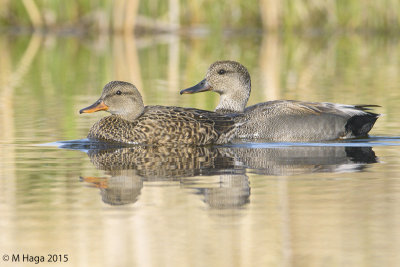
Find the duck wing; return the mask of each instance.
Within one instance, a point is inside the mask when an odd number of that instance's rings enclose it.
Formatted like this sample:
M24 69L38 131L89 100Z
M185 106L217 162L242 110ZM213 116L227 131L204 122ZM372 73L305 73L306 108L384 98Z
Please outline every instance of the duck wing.
M190 108L162 106L147 106L143 114L137 119L136 132L151 143L164 144L173 143L177 143L195 145L220 144L229 142L232 139L237 127L237 123L235 123L234 116L219 114L214 112Z
M247 119L251 121L242 127L237 134L243 138L259 138L275 140L294 141L332 140L340 138L348 138L365 135L370 131L379 116L380 115L369 111L371 107L376 107L376 105L349 105L321 102L323 103L312 102L305 102L289 100L276 100L257 104L246 108L244 112ZM250 131L254 131L253 136Z

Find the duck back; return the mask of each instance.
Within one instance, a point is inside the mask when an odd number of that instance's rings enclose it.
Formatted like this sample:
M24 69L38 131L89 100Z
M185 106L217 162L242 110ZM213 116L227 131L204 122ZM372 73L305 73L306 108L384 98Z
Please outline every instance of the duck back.
M142 115L133 121L128 121L123 119L117 115L113 115L106 117L95 123L89 132L88 138L111 142L135 144L163 145L172 144L197 145L222 144L229 142L234 136L238 124L234 119L234 115L225 115L203 110L188 108L160 106L146 106Z
M254 139L265 139L275 141L322 141L351 138L367 135L373 126L379 115L368 111L370 106L366 105L355 106L329 103L304 102L288 100L279 100L261 103L251 106L245 109L243 119L247 121L237 132L237 138Z

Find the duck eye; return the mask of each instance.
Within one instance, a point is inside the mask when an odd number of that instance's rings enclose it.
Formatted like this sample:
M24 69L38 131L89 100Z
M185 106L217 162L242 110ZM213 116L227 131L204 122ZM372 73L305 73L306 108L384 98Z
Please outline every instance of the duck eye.
M116 93L117 95L121 95L122 93L119 89Z
M223 69L219 69L221 70L218 70L218 74L222 75L226 73L227 72Z

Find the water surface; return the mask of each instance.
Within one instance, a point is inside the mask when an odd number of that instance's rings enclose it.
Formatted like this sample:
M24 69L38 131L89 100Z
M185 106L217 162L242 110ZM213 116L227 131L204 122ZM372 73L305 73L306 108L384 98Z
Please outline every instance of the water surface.
M0 36L1 57L0 62L0 213L0 253L10 255L18 253L34 255L68 254L68 261L61 266L398 266L400 245L400 159L399 89L400 57L399 40L387 37L356 36L348 35L316 38L312 37L259 35L213 37L155 36L136 37L102 36L95 40L70 36L35 36ZM100 113L79 115L78 111L98 98L102 88L108 81L118 79L133 82L141 90L146 104L174 105L213 109L219 98L213 93L180 96L179 91L202 80L209 64L218 59L237 59L249 68L253 87L250 104L271 99L290 99L358 104L379 104L376 112L383 113L372 130L370 138L342 142L296 143L237 142L229 145L195 148L103 147L84 140L91 125L105 114ZM1 266L18 266L11 262L5 262L0 258Z

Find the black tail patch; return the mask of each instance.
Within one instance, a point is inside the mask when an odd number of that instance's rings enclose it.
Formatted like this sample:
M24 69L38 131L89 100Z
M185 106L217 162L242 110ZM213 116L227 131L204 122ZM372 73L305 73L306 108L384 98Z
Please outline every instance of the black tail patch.
M346 127L345 125L346 132L350 132L355 136L364 136L368 134L368 133L374 125L376 121L380 115L375 113L370 112L366 112L365 114L360 115L356 115L350 118L347 122ZM366 106L362 106L363 110L367 110Z

